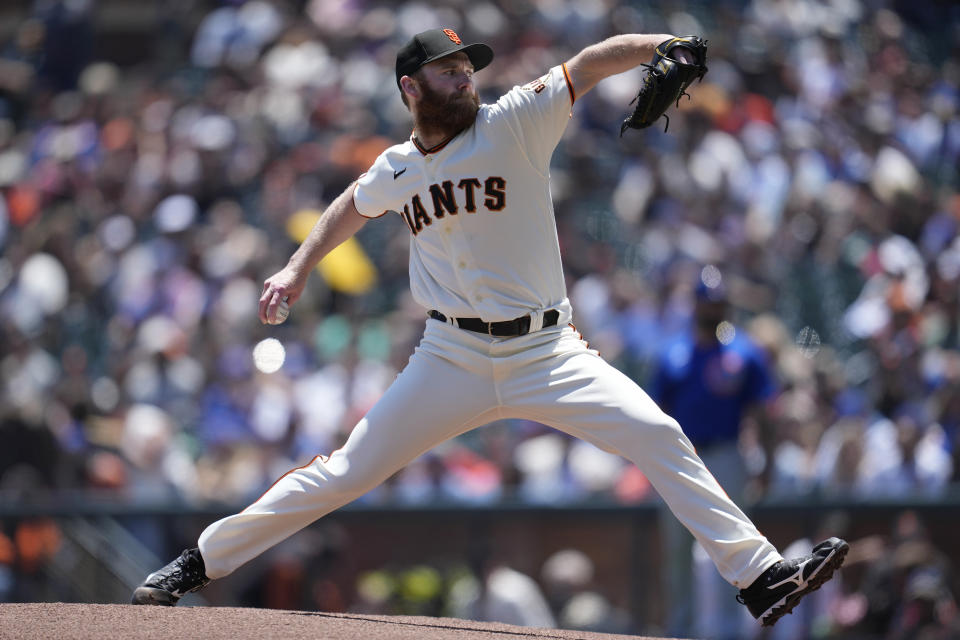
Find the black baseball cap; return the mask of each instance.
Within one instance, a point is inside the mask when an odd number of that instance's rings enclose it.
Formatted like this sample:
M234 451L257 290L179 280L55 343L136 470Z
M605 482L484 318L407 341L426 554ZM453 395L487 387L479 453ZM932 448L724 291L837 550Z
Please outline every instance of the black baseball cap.
M396 80L399 89L401 76L411 75L428 63L456 52L462 51L466 54L477 71L489 65L494 56L492 49L487 44L479 43L464 45L456 32L451 29L444 29L438 28L422 32L416 35L398 51L396 62Z

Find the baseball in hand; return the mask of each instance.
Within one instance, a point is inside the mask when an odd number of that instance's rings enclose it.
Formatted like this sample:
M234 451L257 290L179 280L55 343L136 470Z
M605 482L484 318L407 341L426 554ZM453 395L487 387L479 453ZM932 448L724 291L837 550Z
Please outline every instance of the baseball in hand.
M281 300L276 308L275 321L271 322L271 324L280 324L284 322L289 316L290 310L289 306L286 300Z

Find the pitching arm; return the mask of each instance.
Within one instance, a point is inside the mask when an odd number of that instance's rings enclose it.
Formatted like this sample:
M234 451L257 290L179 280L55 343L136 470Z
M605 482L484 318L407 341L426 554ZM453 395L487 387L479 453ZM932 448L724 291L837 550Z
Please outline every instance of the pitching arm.
M259 318L262 323L268 323L275 319L277 307L282 299L286 298L291 306L301 295L304 289L309 275L317 264L331 251L356 233L364 226L368 219L359 213L354 203L353 196L356 182L349 185L329 206L314 226L308 236L294 253L284 268L265 280L262 294L259 303Z

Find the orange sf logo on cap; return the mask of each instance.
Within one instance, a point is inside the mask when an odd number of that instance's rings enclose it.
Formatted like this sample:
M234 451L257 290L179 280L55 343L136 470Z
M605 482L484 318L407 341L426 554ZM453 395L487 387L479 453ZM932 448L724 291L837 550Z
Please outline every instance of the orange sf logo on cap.
M458 45L462 44L461 40L457 33L451 29L444 29L443 32L452 42Z

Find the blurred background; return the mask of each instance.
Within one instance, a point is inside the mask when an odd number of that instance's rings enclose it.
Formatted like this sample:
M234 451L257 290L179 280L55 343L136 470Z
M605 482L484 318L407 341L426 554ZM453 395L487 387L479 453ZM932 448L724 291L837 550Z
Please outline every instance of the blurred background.
M765 635L731 603L735 593L676 526L638 468L536 423L505 420L442 445L357 502L316 524L188 601L201 604L454 616L537 626L719 638L959 638L960 488L960 6L948 0L720 0L618 3L611 0L247 1L4 0L0 19L0 601L124 602L142 577L190 545L209 521L243 508L285 471L336 448L402 368L421 335L426 316L407 293L408 230L397 216L379 218L322 263L287 323L261 326L255 313L263 280L281 267L322 211L385 147L408 138L412 124L392 80L395 50L415 32L442 25L493 46L497 59L476 80L486 103L606 36L630 31L705 35L711 71L670 116L670 126L617 135L642 76L638 70L606 81L578 103L553 160L552 189L575 324L589 342L679 419L718 478L778 547L804 553L824 535L846 535L853 546L843 574ZM253 348L270 337L283 346L255 365Z

